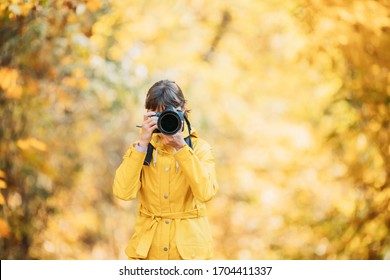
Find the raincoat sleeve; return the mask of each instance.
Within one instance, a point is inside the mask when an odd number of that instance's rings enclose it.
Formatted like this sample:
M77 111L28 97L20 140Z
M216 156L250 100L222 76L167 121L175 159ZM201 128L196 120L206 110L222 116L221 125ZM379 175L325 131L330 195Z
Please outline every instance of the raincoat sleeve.
M189 182L190 187L195 198L202 202L206 202L212 199L217 192L219 188L216 177L214 156L210 145L206 142L198 138L193 151L189 146L185 146L175 154L175 158Z
M135 148L135 144L134 143L124 156L121 164L116 171L113 186L113 192L116 197L123 200L131 200L136 198L138 192L141 187L141 183L140 178L143 163L146 153L140 151Z

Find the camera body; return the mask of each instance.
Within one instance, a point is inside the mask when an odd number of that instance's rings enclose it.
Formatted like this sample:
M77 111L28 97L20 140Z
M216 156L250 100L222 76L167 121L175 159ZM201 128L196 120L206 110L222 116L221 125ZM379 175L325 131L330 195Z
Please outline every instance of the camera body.
M157 129L154 130L153 133L162 133L166 135L173 135L177 133L182 127L185 128L182 125L184 118L183 112L180 110L176 110L173 106L169 106L162 112L158 112L153 116L158 118L157 121Z

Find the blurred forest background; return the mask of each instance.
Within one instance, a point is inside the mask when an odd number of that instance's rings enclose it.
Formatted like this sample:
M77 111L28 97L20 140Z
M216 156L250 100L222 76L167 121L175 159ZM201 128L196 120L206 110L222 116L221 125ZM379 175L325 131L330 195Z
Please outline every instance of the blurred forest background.
M220 191L207 205L216 247L215 259L390 259L390 0L263 0L218 1L196 0L173 1L82 0L1 0L0 8L0 259L126 259L124 248L133 231L136 208L136 201L125 202L113 198L111 187L115 171L130 143L138 139L139 130L134 127L142 120L146 90L159 79L172 79L180 85L187 97L193 126L214 147Z

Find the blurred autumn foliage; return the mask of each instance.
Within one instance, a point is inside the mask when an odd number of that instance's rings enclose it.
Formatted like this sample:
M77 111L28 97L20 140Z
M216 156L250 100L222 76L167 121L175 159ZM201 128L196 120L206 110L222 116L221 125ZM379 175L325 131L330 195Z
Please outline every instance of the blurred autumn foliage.
M215 241L215 259L390 259L390 2L386 0L264 0L222 1L188 0L183 1L75 0L4 0L0 5L0 259L126 259L123 249L132 234L137 202L124 202L113 198L111 189L114 173L130 143L139 137L135 126L142 118L145 93L155 81L166 78L174 80L181 86L189 102L192 124L214 148L221 192L207 205Z

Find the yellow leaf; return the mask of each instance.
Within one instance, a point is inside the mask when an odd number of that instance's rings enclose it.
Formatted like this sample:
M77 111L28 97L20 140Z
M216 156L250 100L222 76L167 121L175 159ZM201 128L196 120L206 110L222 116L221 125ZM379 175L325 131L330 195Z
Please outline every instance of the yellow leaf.
M9 236L11 232L10 228L8 224L5 220L1 219L0 220L0 237L9 237Z
M4 68L0 68L0 78L1 76L0 83L0 87L4 89L5 90L7 90L15 86L17 80L19 76L18 70L9 68L6 67L2 67Z
M89 84L89 80L87 78L83 78L79 80L78 85L80 89L85 89L87 88Z
M34 3L23 3L25 4L21 4L21 15L26 16L34 7Z
M72 70L72 76L77 79L79 78L83 78L85 75L85 71L81 68L76 68Z
M1 179L0 180L0 189L4 189L7 188L7 185L5 181Z
M6 173L2 170L0 170L0 179L4 179L5 181L6 177Z
M96 12L97 10L101 8L101 1L94 0L90 0L86 2L88 3L86 4L88 9L92 12Z
M4 205L6 203L5 200L4 196L0 193L0 205Z
M28 141L26 140L20 140L22 139L18 140L16 144L17 144L18 148L22 149L20 150L25 150L29 149Z
M77 84L75 79L72 77L67 77L63 78L62 82L67 86L72 87L76 87L76 83Z
M23 93L23 90L21 86L19 85L15 85L6 90L6 95L8 98L19 99L20 99Z
M22 150L26 150L33 149L44 152L45 151L47 151L47 146L44 142L37 139L33 137L30 137L26 139L19 139L17 142L17 146Z
M47 146L44 142L32 137L33 138L28 138L30 139L30 143L31 147L37 150L42 151L42 152L47 151Z
M19 80L19 73L17 69L13 69L5 67L1 68L0 69L0 88L4 89L5 93L5 94L8 98L12 98L17 99L21 97L23 91L21 86L17 83L18 78Z

